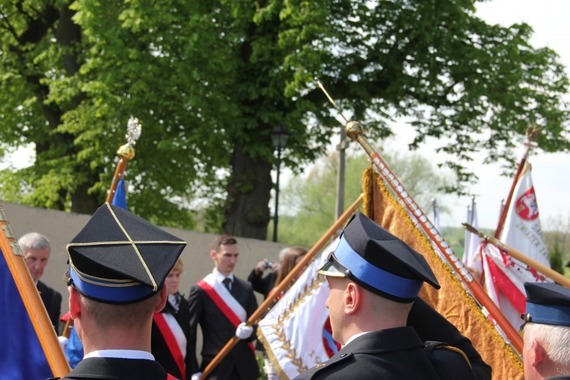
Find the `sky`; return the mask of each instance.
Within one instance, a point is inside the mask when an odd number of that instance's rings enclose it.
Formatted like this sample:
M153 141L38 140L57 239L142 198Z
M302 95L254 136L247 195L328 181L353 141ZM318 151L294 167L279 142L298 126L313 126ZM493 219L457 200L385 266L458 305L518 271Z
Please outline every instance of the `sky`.
M477 14L489 23L498 24L506 26L514 23L525 22L533 28L534 32L530 43L535 47L547 46L558 53L570 77L570 23L567 18L570 13L570 0L492 0L477 5ZM570 217L570 154L550 154L534 149L528 159L532 166L532 176L543 230L555 229L556 221L562 220L567 225ZM476 162L475 172L479 178L477 184L471 187L470 191L475 197L479 228L496 229L501 201L507 198L513 178L501 177L499 165L486 165ZM452 213L440 215L440 226L445 227L461 227L461 223L466 222L467 208L472 198L466 197L449 196L438 202L445 205ZM425 147L419 150L428 156L436 154ZM525 148L521 146L518 152L518 159L522 158ZM405 141L411 141L412 135L404 135L400 137ZM424 210L430 217L431 212Z

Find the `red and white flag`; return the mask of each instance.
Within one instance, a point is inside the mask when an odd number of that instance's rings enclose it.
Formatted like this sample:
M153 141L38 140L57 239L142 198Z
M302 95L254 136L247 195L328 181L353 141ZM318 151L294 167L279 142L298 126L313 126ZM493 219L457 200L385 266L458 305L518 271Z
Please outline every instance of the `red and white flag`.
M484 263L485 281L485 286L488 293L514 327L518 329L521 324L520 314L524 313L526 297L523 284L527 282L546 282L551 280L527 265L511 257L491 244L483 243L482 246L485 257ZM541 227L537 202L531 176L531 165L526 163L516 181L511 202L508 208L504 226L498 240L537 261L549 267L548 254Z

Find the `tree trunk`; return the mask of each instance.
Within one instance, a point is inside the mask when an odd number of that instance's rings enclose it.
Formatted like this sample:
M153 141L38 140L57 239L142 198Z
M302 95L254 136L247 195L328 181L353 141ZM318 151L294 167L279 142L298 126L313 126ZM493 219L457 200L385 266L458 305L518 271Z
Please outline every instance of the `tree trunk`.
M236 236L266 240L267 234L267 227L270 220L269 207L270 193L273 186L271 176L272 164L261 159L254 159L245 153L242 147L238 146L233 153L232 162L232 174L229 182L224 214L224 223L223 228L225 233Z

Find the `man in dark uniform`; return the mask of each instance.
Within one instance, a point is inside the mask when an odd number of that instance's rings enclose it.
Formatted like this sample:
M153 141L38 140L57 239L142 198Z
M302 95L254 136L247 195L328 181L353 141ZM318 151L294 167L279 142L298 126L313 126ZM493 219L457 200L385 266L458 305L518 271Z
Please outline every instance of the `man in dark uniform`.
M61 294L44 283L40 280L47 266L51 252L51 246L49 241L46 236L36 232L31 232L24 235L17 241L23 254L26 264L35 283L43 303L54 328L58 333L59 320L61 312L61 306L62 298Z
M526 297L526 313L522 316L525 322L523 327L524 335L524 344L523 351L525 380L545 379L570 380L570 289L551 283L525 283Z
M151 354L151 327L154 313L162 310L167 300L167 290L164 286L165 279L180 255L186 243L125 210L106 203L98 209L86 225L67 247L69 268L68 275L70 316L74 321L74 326L83 344L85 357L64 379L135 379L162 380L167 378L167 373Z
M349 221L340 237L338 245L318 273L326 276L331 291L326 304L329 309L333 338L344 347L330 359L299 375L296 379L411 379L474 379L473 373L465 356L459 349L437 349L435 357L431 354L413 327L406 326L408 315L423 283L439 288L439 284L425 259L399 239L359 212Z
M255 336L251 327L244 324L257 308L257 302L252 287L250 283L237 277L233 273L239 254L239 246L237 241L233 236L221 235L216 238L210 251L210 256L214 263L213 271L192 287L189 294L190 320L190 329L189 346L195 354L199 352L196 348L198 324L200 325L203 338L201 353L202 360L199 366L197 356L193 355L191 362L192 374L192 380L201 378L202 372L225 345L235 335L241 339L235 346L213 370L210 377L219 380L255 380L260 376L259 367L256 360L255 351L252 342Z

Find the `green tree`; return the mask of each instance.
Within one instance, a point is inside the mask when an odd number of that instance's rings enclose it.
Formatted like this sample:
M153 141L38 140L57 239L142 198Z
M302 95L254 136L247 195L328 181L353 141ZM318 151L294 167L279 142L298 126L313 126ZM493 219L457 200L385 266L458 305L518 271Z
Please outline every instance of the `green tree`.
M398 0L384 1L317 0L308 2L268 0L258 2L217 0L207 1L12 0L0 3L0 127L1 154L33 142L37 159L31 167L19 170L6 169L1 174L3 200L79 212L91 212L104 200L114 170L115 150L124 143L124 129L129 116L134 115L142 121L143 133L136 147L137 157L129 164L127 177L130 181L129 208L156 223L191 228L196 221L194 210L205 207L207 227L242 236L265 239L270 216L271 171L275 161L270 134L279 124L292 134L284 153L284 165L296 172L323 155L333 135L338 134L336 115L313 80L319 77L346 113L372 127L366 132L376 141L393 133L388 126L395 117L409 117L418 134L410 148L418 148L428 136L441 139L437 150L451 154L446 164L457 172L457 187L471 177L462 165L483 150L489 160L514 163L513 150L530 123L544 128L538 145L546 151L568 150L567 108L560 97L568 91L568 81L556 54L548 48L537 49L530 45L531 28L524 24L507 27L488 25L475 16L474 0L456 1Z
M328 229L336 220L335 209L337 193L336 183L338 174L339 162L338 153L334 152L323 159L304 175L291 178L282 190L283 199L279 208L279 222L278 226L279 240L290 245L302 245L310 248ZM403 154L395 152L383 152L382 156L414 199L429 216L432 199L444 194L442 189L452 180L438 172L429 161L418 154ZM347 208L362 192L362 175L366 167L370 165L367 156L353 153L347 156L346 165L346 177L344 202Z

